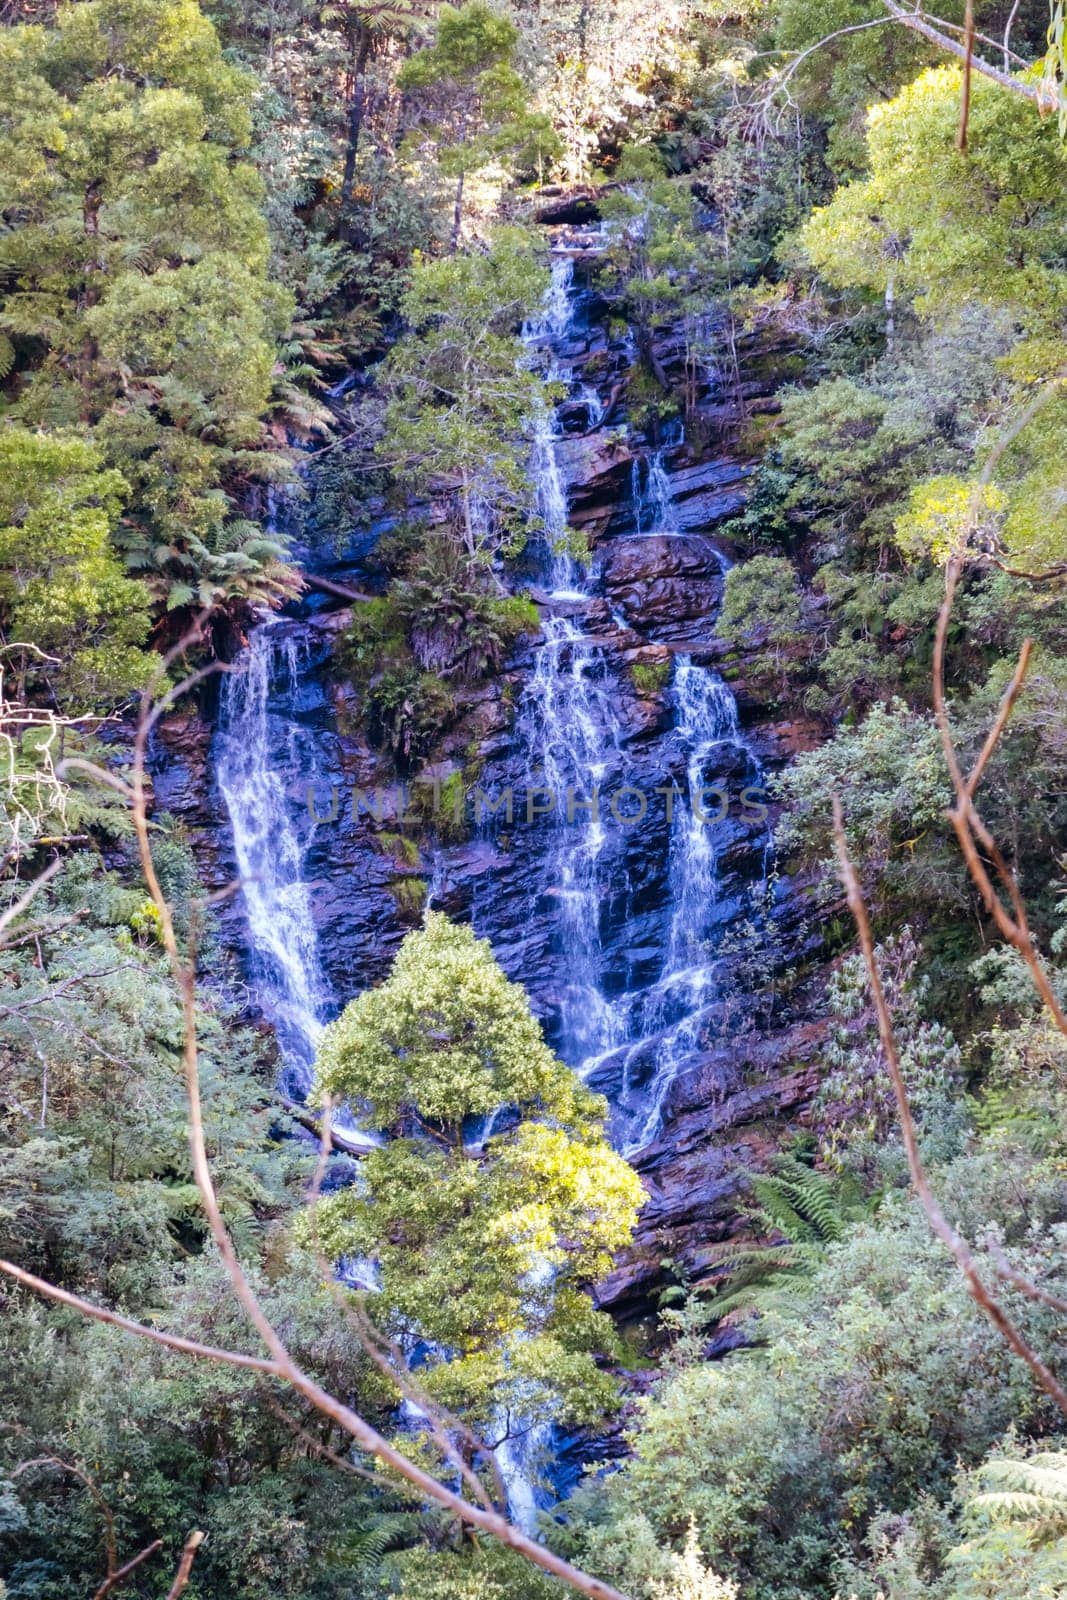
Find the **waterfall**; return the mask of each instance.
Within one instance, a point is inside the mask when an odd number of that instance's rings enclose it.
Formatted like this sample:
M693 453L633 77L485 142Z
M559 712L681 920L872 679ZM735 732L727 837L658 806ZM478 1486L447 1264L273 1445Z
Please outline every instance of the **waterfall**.
M518 771L528 795L546 801L518 827L506 812L481 821L513 864L479 877L472 901L473 924L496 943L511 976L530 982L555 1049L583 1078L610 1082L614 1138L633 1156L657 1138L677 1079L701 1052L720 997L721 934L746 901L731 878L726 844L740 837L735 819L721 829L702 815L699 800L718 773L744 771L758 784L760 770L739 729L736 702L722 678L688 654L675 654L670 693L658 727L633 715L634 702L618 630L633 638L594 567L577 562L568 550L568 505L561 420L547 406L536 420L530 463L541 527L542 636L516 704L508 771ZM216 754L218 784L228 810L249 933L250 977L265 1014L277 1028L288 1092L302 1097L310 1082L318 1035L334 1004L319 959L305 864L315 827L286 788L283 773L315 771L315 751L300 721L300 678L306 667L298 632L279 621L258 625L223 686ZM582 304L571 255L556 255L542 313L523 329L529 360L586 406L591 428L603 424L603 404L574 361L576 318ZM532 1532L543 1497L536 1481L540 1463L551 1457L552 1426L501 1417L497 1453L513 1516ZM633 512L638 535L677 533L669 466L682 440L680 425L633 463ZM608 802L619 787L638 782L671 798L642 821L643 835L628 833ZM448 903L454 855L446 842L433 853L430 903ZM535 937L536 978L530 981L517 954L524 942L523 914ZM619 933L633 919L641 925L634 954ZM487 1118L474 1141L491 1138L495 1119ZM371 1272L367 1263L347 1265L348 1276ZM636 759L641 777L626 775Z
M657 1133L666 1096L682 1065L699 1047L704 1015L716 992L715 965L708 944L711 916L718 897L718 854L713 826L702 816L702 791L711 757L723 745L742 746L736 702L720 676L693 663L690 657L678 656L673 681L677 733L686 747L686 792L673 798L669 855L670 925L662 973L642 1008L636 1045L657 1034L654 1075L645 1093L645 1108L635 1119L624 1150L630 1156L645 1146Z
M584 635L573 618L549 616L544 623L545 638L520 704L516 721L516 741L526 756L530 783L540 786L550 818L541 849L542 872L535 888L539 900L554 904L561 961L560 1031L563 1054L575 1065L615 1041L615 1013L602 991L601 908L609 887L602 869L609 834L599 795L609 771L622 765L621 730L615 687L608 676L603 647Z
M249 974L259 1005L275 1030L284 1063L279 1086L289 1098L303 1101L310 1087L319 1037L334 1000L321 968L309 886L304 875L306 852L315 831L312 822L305 840L293 819L301 813L289 800L280 773L287 770L308 777L316 771L316 756L296 717L296 703L308 663L306 647L296 634L272 616L250 632L247 646L223 680L215 756L216 778L228 813L248 933ZM377 1135L360 1127L343 1107L335 1114L334 1125L349 1149L370 1149L380 1141Z
M627 757L619 691L605 643L585 633L574 616L549 614L543 621L543 640L517 710L514 742L523 759L528 781L554 800L548 817L538 819L536 871L530 890L530 917L549 915L558 974L554 994L556 1048L584 1076L591 1076L609 1058L622 1054L622 1085L615 1111L625 1150L631 1155L655 1138L671 1086L686 1062L696 1056L718 986L713 927L720 901L719 871L722 831L700 813L700 794L718 750L731 746L752 763L739 730L736 702L721 677L682 654L676 658L672 685L674 758L685 774L668 807L666 928L659 972L653 981L630 988L625 973L610 970L605 910L626 864L601 791L614 780L624 781ZM667 460L685 439L678 421L664 429L659 447L633 463L633 504L638 535L677 533ZM525 329L526 340L549 372L558 370L559 347L572 330L575 296L569 258L555 263L543 314ZM532 460L538 508L550 542L557 543L567 525L568 507L555 446L557 427L548 415L540 419ZM594 599L593 574L549 551L546 578L556 591L551 598ZM480 905L479 922L492 907Z
M679 421L664 426L661 444L645 459L643 475L641 457L634 457L631 475L635 525L638 534L672 535L679 531L674 511L671 486L666 464L666 454L680 445L684 439L684 427Z
M295 724L285 716L285 701L297 689L302 662L296 638L275 621L267 621L251 632L248 645L222 684L216 769L218 782L229 815L254 968L253 982L266 1015L275 1026L285 1061L287 1088L302 1098L308 1088L327 995L321 970L308 888L303 878L304 849L292 822L279 771L280 739L287 743L289 757L298 736ZM279 707L272 707L272 693L278 695Z

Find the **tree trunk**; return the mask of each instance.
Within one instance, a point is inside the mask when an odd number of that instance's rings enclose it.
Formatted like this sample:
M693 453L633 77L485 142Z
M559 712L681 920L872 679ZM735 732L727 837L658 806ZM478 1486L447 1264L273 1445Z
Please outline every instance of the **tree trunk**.
M366 77L371 45L371 34L369 28L363 26L353 38L352 92L348 112L347 143L340 196L343 209L351 202L358 149L365 106Z
M895 269L891 268L887 276L884 301L885 309L885 328L886 354L892 356L894 352L895 336Z
M462 220L465 173L461 171L458 178L455 196L453 222L450 245L450 253L455 254L458 249Z
M477 544L472 515L470 480L466 465L462 469L461 491L464 526L464 542L469 557L473 560L476 555Z

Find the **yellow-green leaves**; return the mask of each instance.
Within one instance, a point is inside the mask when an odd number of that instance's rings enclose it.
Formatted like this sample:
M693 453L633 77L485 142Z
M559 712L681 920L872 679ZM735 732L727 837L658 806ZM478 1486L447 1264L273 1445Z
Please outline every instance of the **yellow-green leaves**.
M611 1327L578 1289L609 1271L613 1253L628 1241L644 1193L636 1175L605 1141L602 1123L605 1106L548 1050L521 986L506 979L486 942L439 913L428 913L425 927L405 938L387 982L352 1002L324 1036L316 1077L317 1095L348 1096L366 1106L369 1120L398 1134L361 1163L361 1183L322 1200L304 1226L326 1257L368 1256L376 1260L381 1286L370 1308L393 1333L432 1342L438 1349L423 1375L435 1394L485 1421L510 1398L525 1414L558 1412L589 1420L610 1403L613 1385L596 1370L592 1355L613 1345ZM490 1132L483 1120L499 1112L498 1128Z
M917 560L927 557L942 566L955 554L978 547L985 535L986 545L990 541L997 516L1005 506L1005 495L997 487L972 484L950 475L936 478L913 489L908 509L897 520L895 530L896 543L910 559Z
M9 425L0 428L0 620L12 641L29 642L55 659L48 672L82 710L144 685L155 659L143 649L150 627L148 595L142 584L126 577L110 540L129 487L117 471L105 468L99 450L81 438L50 436ZM28 650L27 661L32 670L41 670L45 658Z
M959 106L959 72L952 66L927 71L889 103L872 107L868 121L869 178L843 186L828 205L816 211L800 235L807 256L832 283L884 291L891 277L902 291L916 293L920 310L931 312L957 306L965 296L1008 306L1033 330L1057 328L1067 308L1067 275L1061 267L1067 161L1054 125L1035 117L1031 105L979 78L974 84L968 154L958 153L954 142Z

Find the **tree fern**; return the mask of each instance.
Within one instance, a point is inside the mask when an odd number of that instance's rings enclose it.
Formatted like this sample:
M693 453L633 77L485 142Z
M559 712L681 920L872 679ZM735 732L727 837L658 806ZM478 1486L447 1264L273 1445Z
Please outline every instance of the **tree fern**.
M330 1564L344 1567L364 1578L377 1578L381 1575L386 1556L398 1547L412 1542L418 1533L418 1517L412 1511L383 1511L372 1514L362 1526L349 1532L330 1551Z
M1023 1524L1032 1542L1042 1544L1067 1535L1067 1451L1042 1450L1026 1460L1000 1458L987 1461L980 1470L979 1480L991 1486L974 1497L969 1503L969 1510L986 1514L992 1522Z

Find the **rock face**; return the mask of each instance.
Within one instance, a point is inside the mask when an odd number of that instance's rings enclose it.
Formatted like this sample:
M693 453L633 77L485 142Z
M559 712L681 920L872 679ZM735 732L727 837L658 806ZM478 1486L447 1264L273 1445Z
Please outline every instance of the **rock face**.
M605 825L601 864L606 889L595 911L607 1004L655 984L669 939L677 844L667 792L688 784L686 749L670 679L678 658L712 664L723 654L714 632L726 566L723 525L742 507L752 464L733 453L742 395L747 410L773 407L773 376L746 377L729 393L712 373L698 399L699 450L677 435L664 444L626 427L626 382L634 350L612 334L608 310L590 289L552 355L570 396L560 408L556 458L567 496L569 525L585 533L594 561L586 595L562 598L531 570L543 635L523 640L496 679L461 694L460 713L415 781L404 786L358 728L351 687L336 679L331 650L348 613L319 594L277 627L292 630L303 662L298 686L277 702L276 763L300 840L323 968L337 1005L384 975L400 940L420 915L428 886L435 906L475 922L509 975L523 982L552 1042L566 1048L568 973L558 943L561 886L545 885L545 853L559 847L560 795L544 810L544 771L531 770L529 724L537 718L544 650L554 649L558 674L585 672L602 726L595 783ZM778 995L774 975L809 960L818 947L803 885L768 880L768 821L738 804L742 789L817 740L817 726L783 723L753 695L739 694L741 732L708 757L729 801L715 828L716 892L706 931L720 983L694 1024L692 1048L667 1086L658 1129L634 1159L649 1192L635 1241L599 1292L599 1302L626 1317L641 1315L662 1282L665 1255L697 1274L713 1268L716 1250L737 1226L737 1200L748 1170L761 1162L810 1096L821 1035L806 994ZM153 756L157 803L186 819L211 887L222 887L236 872L223 801L213 780L210 700L203 718L171 717L162 724ZM624 1139L656 1069L659 1038L652 1026L642 1047L606 1050L590 1070L591 1085L609 1095ZM362 562L373 537L362 535L324 565L332 581L367 588ZM758 900L767 919L761 948L747 951L739 929ZM590 791L573 795L575 849L588 847ZM224 937L239 951L245 936L238 901L222 912ZM682 357L667 333L657 356L668 372ZM567 204L552 220L580 223ZM746 353L766 370L766 349ZM638 826L626 812L644 804Z
M712 543L702 534L649 535L615 540L605 548L599 574L608 599L619 607L626 621L638 632L662 642L692 649L706 643L722 599L723 579L721 561Z

